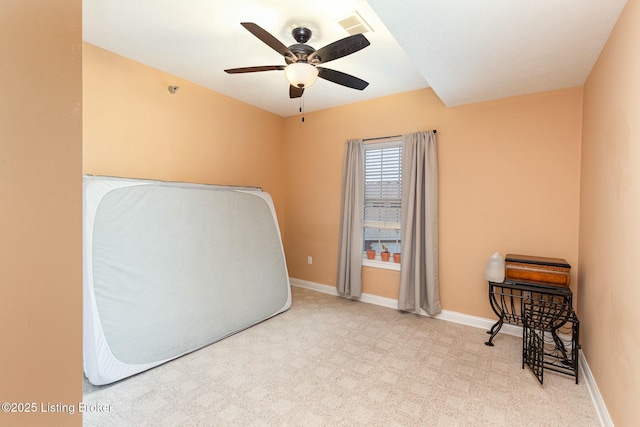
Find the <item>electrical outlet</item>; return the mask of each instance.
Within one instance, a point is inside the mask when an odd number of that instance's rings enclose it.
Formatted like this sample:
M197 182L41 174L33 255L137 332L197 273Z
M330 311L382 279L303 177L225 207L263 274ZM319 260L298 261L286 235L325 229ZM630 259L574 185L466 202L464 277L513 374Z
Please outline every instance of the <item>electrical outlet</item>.
M313 261L311 256L308 256L307 261L308 264L311 265Z

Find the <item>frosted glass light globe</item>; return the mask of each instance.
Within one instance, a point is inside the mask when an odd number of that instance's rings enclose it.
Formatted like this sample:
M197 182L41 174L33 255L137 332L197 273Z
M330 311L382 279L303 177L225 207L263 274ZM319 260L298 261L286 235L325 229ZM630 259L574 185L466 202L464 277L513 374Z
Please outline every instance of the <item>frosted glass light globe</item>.
M318 70L312 65L305 63L291 63L285 67L285 76L291 85L298 88L307 88L314 84L318 76Z

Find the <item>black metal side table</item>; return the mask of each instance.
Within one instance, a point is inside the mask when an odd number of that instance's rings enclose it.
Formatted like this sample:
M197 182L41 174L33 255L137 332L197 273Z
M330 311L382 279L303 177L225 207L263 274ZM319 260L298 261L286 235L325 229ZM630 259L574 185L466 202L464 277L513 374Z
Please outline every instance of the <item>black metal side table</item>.
M497 334L505 322L512 325L524 326L523 318L524 310L524 301L530 299L545 301L555 301L572 308L572 291L567 287L562 287L522 281L516 281L507 279L503 283L489 282L489 300L492 308L498 317L498 320L487 333L491 335L489 339L485 344L489 346L493 346L493 339Z
M491 306L499 319L487 332L491 335L486 345L493 346L493 340L505 322L523 327L522 367L528 365L538 380L543 383L544 367L558 372L574 376L578 384L579 321L572 307L572 293L569 288L521 281L507 280L502 283L489 282L489 298Z
M544 381L544 368L575 377L575 383L578 384L578 373L579 365L578 361L579 339L579 321L572 307L560 301L532 299L526 299L524 302L522 354L522 369L526 365L530 368L540 383Z

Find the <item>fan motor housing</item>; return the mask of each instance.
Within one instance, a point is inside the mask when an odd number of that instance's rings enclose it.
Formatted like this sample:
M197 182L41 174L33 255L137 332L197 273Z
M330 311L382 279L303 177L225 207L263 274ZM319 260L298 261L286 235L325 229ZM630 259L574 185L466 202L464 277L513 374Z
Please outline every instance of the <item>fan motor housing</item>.
M298 59L297 63L298 62L307 62L307 57L312 54L316 50L307 44L299 43L288 47L291 52L295 54ZM285 59L288 64L294 62L290 57L285 57Z

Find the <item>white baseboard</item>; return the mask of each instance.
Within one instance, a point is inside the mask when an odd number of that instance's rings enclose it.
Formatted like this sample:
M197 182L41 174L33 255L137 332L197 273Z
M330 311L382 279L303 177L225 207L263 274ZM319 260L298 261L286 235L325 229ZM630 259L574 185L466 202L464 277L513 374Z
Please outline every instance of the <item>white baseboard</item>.
M443 310L440 314L433 317L435 318L478 328L488 330L496 323L496 320L489 319L465 314L447 310ZM514 336L522 337L522 327L510 324L503 324L499 332ZM421 314L427 314L421 311Z
M600 423L604 427L613 427L613 423L589 367L586 358L581 350L579 353L579 362L580 368L597 413ZM488 330L495 324L495 320L469 315L447 310L442 310L442 312L434 318ZM294 278L290 278L291 285L316 291L336 296L339 296L335 287ZM396 299L394 299L363 293L358 301L372 304L394 309L397 309L398 303ZM522 328L516 325L504 324L499 333L521 337L522 335ZM422 315L428 316L427 312L421 311Z
M496 320L493 320L446 310L435 316L429 316L425 311L421 310L420 314L425 316L488 330L495 324ZM292 285L336 296L339 296L335 287L329 286L294 278L289 278ZM358 301L381 306L397 310L398 304L397 300L370 294L363 293ZM522 337L522 328L516 325L504 324L500 332L510 335Z
M614 425L601 394L600 393L596 383L583 352L579 351L579 363L581 371L586 383L587 388L594 404L601 426L606 427L613 427Z
M291 285L316 291L336 296L339 296L335 287L327 285L324 285L313 282L307 281L301 279L291 278L290 276L290 281Z

